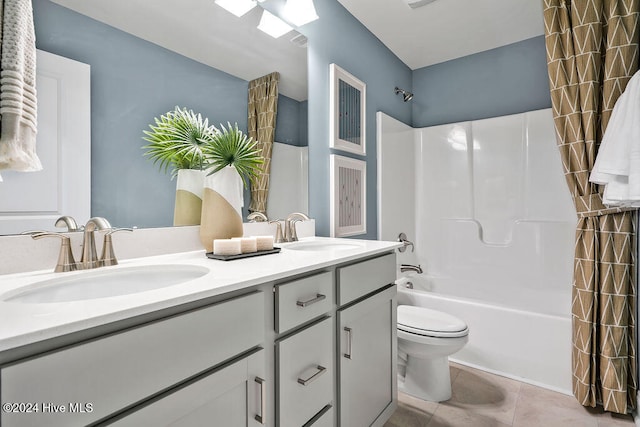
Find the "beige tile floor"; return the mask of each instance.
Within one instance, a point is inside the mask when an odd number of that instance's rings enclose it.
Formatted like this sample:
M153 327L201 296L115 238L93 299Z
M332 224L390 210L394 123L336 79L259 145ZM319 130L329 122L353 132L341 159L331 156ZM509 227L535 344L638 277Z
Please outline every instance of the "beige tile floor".
M398 409L384 427L548 427L634 427L634 421L630 415L624 416L604 412L600 409L584 408L573 397L467 367L451 363L452 399L440 403L428 402L400 393Z

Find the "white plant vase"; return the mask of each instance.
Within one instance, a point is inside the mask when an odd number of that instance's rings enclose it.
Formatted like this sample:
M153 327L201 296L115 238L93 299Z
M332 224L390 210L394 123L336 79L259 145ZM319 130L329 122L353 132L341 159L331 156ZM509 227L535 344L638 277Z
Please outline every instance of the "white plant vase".
M242 215L243 199L243 185L241 177L233 166L228 166L213 174L206 176L204 180L204 187L201 220L200 235L201 241L207 252L213 252L213 239L225 239L235 237L241 237L243 233Z
M202 203L204 179L206 175L205 171L190 169L180 169L177 174L176 193L174 211L174 226L199 225L201 221Z

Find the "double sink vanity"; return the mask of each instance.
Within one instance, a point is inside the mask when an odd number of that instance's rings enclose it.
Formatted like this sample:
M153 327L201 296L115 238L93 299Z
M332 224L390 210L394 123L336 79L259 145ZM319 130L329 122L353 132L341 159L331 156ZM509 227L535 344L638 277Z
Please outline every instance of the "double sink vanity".
M180 426L382 426L397 406L396 365L395 249L400 243L316 237L282 245L281 253L225 262L205 258L204 250L126 260L117 266L67 273L35 272L0 275L0 426L76 426L90 425L145 426L173 425Z

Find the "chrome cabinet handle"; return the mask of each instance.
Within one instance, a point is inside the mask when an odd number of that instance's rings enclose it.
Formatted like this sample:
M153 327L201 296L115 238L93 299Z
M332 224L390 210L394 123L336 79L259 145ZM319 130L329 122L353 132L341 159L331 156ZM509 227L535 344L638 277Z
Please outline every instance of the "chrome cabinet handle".
M348 359L352 359L352 329L348 327L344 327L344 331L347 332L347 352L344 353L343 356Z
M317 365L316 370L317 368L317 372L305 379L299 378L297 380L298 383L304 386L308 385L309 384L314 381L326 372L326 368L320 365Z
M326 299L326 295L320 294L316 294L316 297L313 298L306 301L298 301L297 300L296 305L300 307L306 307L323 300Z
M255 415L255 420L264 425L266 422L266 381L259 377L255 377L255 382L260 385L260 393L261 411L260 415Z

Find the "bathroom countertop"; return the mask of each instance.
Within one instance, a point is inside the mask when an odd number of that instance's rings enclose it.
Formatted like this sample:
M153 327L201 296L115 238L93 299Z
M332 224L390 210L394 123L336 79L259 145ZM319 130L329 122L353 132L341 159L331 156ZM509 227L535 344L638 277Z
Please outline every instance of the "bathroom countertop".
M403 245L401 243L380 241L313 237L299 240L302 242L336 242L353 244L358 247L326 250L296 250L287 248L293 243L276 244L283 249L279 254L261 256L231 261L221 261L208 259L203 251L198 251L125 260L118 265L94 270L63 273L54 273L49 270L0 276L0 352L113 322L222 294L247 288L276 280L364 257L387 252ZM93 272L130 267L162 265L179 264L203 266L209 268L210 272L199 278L180 284L154 290L119 296L68 302L48 303L24 303L5 301L6 297L15 294L19 288L37 286L37 282Z

